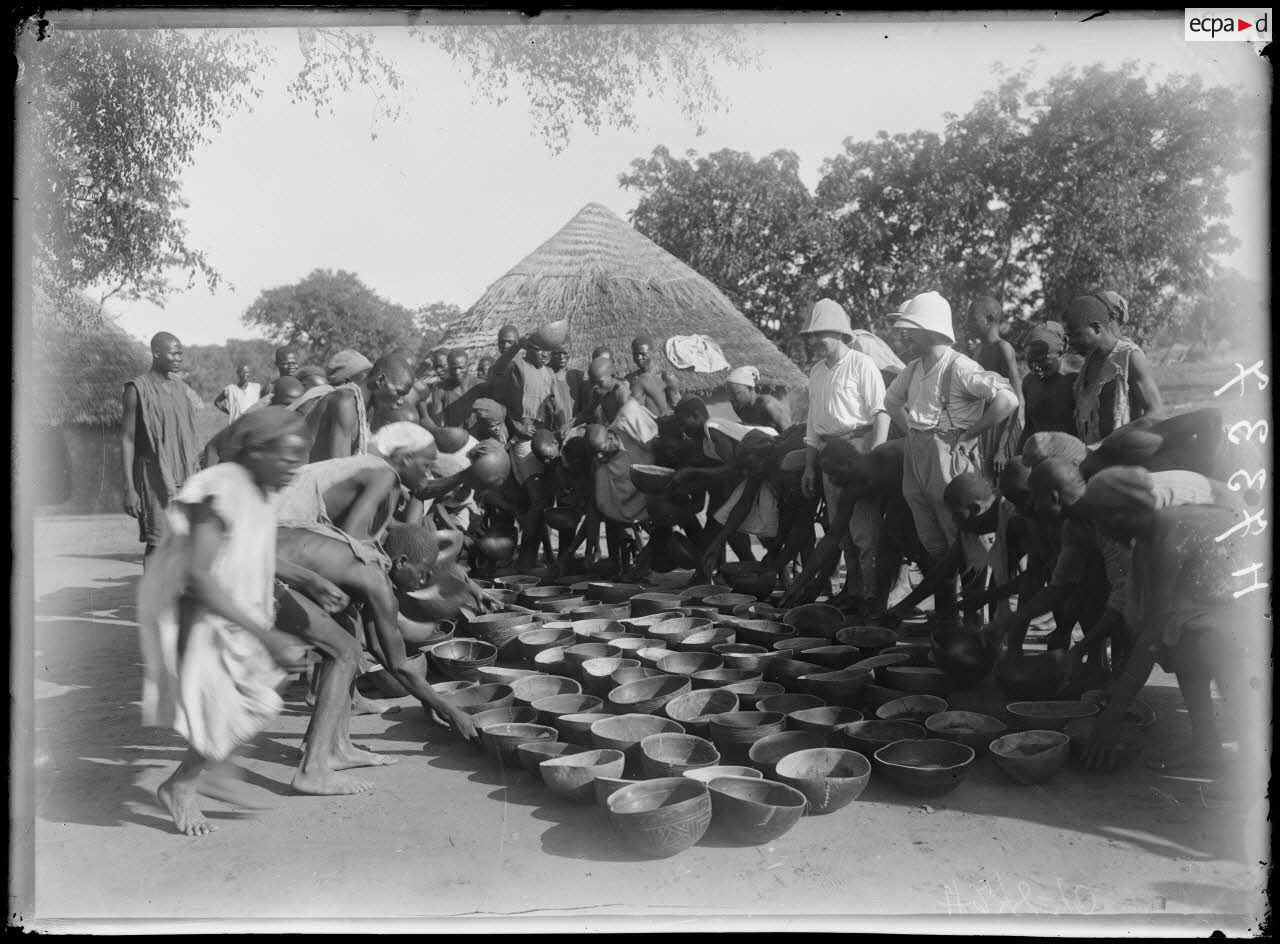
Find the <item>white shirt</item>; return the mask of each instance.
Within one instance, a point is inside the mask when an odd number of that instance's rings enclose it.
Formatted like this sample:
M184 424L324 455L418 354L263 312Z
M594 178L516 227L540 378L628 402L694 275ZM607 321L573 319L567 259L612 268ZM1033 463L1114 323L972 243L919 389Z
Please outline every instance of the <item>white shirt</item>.
M867 355L852 349L832 368L823 359L811 368L809 384L809 403L804 441L807 446L822 448L822 436L843 433L871 424L876 413L885 412L885 388L883 379L873 360Z
M910 429L927 430L936 428L965 430L976 424L984 413L986 404L1001 390L1012 390L1008 380L998 373L984 370L973 360L949 347L930 370L926 371L921 359L915 360L891 382L885 397L885 404L890 410L901 408L906 411ZM942 408L940 385L948 364L955 362L946 414Z
M229 385L224 390L229 422L233 422L259 400L261 395L260 384L256 382L249 382L244 389L235 384Z

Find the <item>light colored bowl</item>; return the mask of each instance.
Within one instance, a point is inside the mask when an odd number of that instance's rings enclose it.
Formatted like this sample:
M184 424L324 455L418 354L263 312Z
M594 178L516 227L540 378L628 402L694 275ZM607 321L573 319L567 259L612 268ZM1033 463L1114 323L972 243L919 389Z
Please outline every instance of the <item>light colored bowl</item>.
M811 732L785 730L780 733L767 736L754 742L748 750L748 758L751 765L759 768L767 779L775 779L775 769L778 762L787 756L798 751L821 748L826 746L826 739L824 735Z
M634 778L610 777L597 777L593 782L595 800L596 804L607 809L607 800L613 793L622 788L643 781Z
M828 704L852 707L860 703L861 693L870 678L870 672L853 668L802 675L798 680L801 690L820 698Z
M485 683L475 685L451 694L448 699L453 706L470 715L474 715L487 710L503 708L513 705L515 699L513 689L508 685L501 683Z
M565 658L564 653L568 647L562 646L553 646L538 652L532 661L535 668L541 672L561 675L565 677L569 677L576 672L576 667Z
M768 780L729 777L712 780L708 785L715 819L738 841L753 845L758 845L778 839L796 825L803 816L807 805L807 798L802 792L788 785Z
M515 703L521 705L531 705L536 700L557 695L574 694L581 694L582 688L579 682L563 676L536 674L527 677L514 680L511 685Z
M727 685L745 682L762 680L762 673L744 670L723 668L696 672L689 676L695 689L712 688L721 688Z
M621 714L651 715L661 710L670 700L691 690L691 681L687 678L664 674L617 686L607 693L607 701L611 710Z
M561 741L532 741L517 745L516 751L522 766L526 771L541 779L540 765L542 761L567 754L579 753L592 749L585 746L572 744Z
M476 640L455 639L436 645L429 650L429 658L443 675L453 680L468 681L477 681L476 669L492 665L497 661L498 653L495 646Z
M945 699L930 695L910 695L894 699L878 707L875 712L875 717L882 720L890 720L911 721L923 724L926 719L938 713L948 711L949 705Z
M682 616L673 619L660 621L649 627L646 634L653 638L666 641L671 648L686 637L700 631L711 629L714 624L710 619Z
M716 608L721 614L732 615L733 610L739 606L747 606L759 601L753 595L730 592L710 595L702 599L702 605Z
M532 662L538 653L554 647L564 647L575 643L574 631L570 628L554 628L549 624L544 624L539 628L531 629L524 632L517 637L517 644L525 660Z
M849 724L864 720L862 712L853 708L834 706L827 706L792 711L787 713L787 730L808 731L821 734L831 746L835 746L836 729L842 725Z
M667 701L662 708L662 713L667 717L681 724L688 733L703 737L709 733L709 720L712 715L739 710L739 702L736 695L723 689L705 689L687 692Z
M806 812L811 815L821 815L836 811L859 797L869 781L872 769L869 761L861 753L835 748L818 748L791 753L777 762L775 774L778 780L800 791L806 798L808 805Z
M505 708L489 709L475 713L470 717L477 730L484 726L496 724L534 724L538 722L537 712L529 707L511 705Z
M520 744L535 741L554 741L556 737L556 729L535 724L519 723L498 723L478 728L482 747L496 760L509 767L516 767L520 765L520 758L516 751Z
M687 770L718 765L720 760L719 752L711 742L700 737L688 734L661 733L646 736L640 743L642 773L645 779L679 776Z
M582 663L582 676L584 687L589 693L603 698L616 686L611 677L616 670L630 667L639 668L640 664L637 659L623 658L611 656L606 658L590 659Z
M759 700L773 695L784 694L785 688L779 683L761 680L735 683L722 687L718 690L735 694L742 710L755 710Z
M652 645L635 651L635 658L640 662L642 667L657 668L660 660L673 653L667 648L665 641L659 641L659 645Z
M620 621L611 619L583 619L572 622L576 643L607 643L612 640L627 635L625 628Z
M662 672L672 675L690 676L697 672L701 672L723 668L723 662L719 657L709 653L685 652L687 653L673 653L659 659L656 667Z
M988 747L997 767L1009 778L1020 784L1040 784L1046 782L1065 766L1070 754L1070 738L1065 732L1033 730L1008 734L993 740Z
M527 677L535 677L543 674L535 670L510 668L495 666L477 668L478 681L482 684L489 683L497 683L512 686L517 680Z
M539 723L553 725L563 716L602 711L604 702L597 696L586 694L564 694L540 698L531 703L531 707L537 714Z
M705 783L709 783L713 780L728 777L741 777L747 779L763 779L763 774L755 768L747 766L729 765L719 765L684 771L682 776Z
M613 715L598 711L560 715L556 720L553 726L557 729L561 740L590 747L595 746L592 741L590 733L590 726L597 721L613 717Z
M553 794L573 802L592 803L595 797L594 781L600 777L620 777L625 765L625 757L620 751L609 749L593 749L548 759L541 763L540 770L543 781Z
M664 675L660 670L640 665L635 667L620 668L611 674L610 678L614 688L632 682Z
M1008 726L998 718L974 712L950 710L940 712L928 718L924 723L930 736L958 742L972 748L979 757L987 753L990 743L1008 732Z
M736 638L734 630L726 627L712 627L705 630L698 631L673 641L671 647L677 651L712 651L715 646L733 643Z
M622 751L627 760L627 770L638 775L640 771L640 742L648 735L662 733L684 733L683 727L675 721L651 714L623 714L593 722L590 729L592 742L595 747Z

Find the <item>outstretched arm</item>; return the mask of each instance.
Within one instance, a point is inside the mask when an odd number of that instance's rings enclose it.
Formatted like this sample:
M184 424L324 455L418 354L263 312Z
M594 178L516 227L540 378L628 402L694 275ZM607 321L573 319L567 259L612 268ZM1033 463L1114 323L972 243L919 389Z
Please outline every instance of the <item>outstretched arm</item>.
M959 541L953 543L946 556L927 573L920 585L887 612L894 615L911 610L918 603L934 595L944 579L952 578L963 563L963 551Z

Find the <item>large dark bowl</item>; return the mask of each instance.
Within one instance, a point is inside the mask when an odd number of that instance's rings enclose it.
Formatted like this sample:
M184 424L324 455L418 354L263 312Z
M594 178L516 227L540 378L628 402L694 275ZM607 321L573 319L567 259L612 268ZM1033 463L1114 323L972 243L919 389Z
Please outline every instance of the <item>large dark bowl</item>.
M492 562L500 563L510 559L515 549L516 541L515 536L491 534L476 539L475 545L480 554Z
M735 694L724 689L706 689L690 691L669 700L662 706L662 714L682 725L687 733L703 737L709 733L709 721L711 716L727 712L737 711L739 707L739 699Z
M848 668L861 659L860 650L854 647L845 645L827 645L818 647L805 649L801 653L804 660L813 662L832 670L838 670Z
M448 699L453 706L470 715L475 715L483 711L511 706L515 700L514 689L509 685L498 683L478 684L450 695Z
M999 719L988 715L965 711L949 710L940 712L925 720L925 726L931 738L941 738L963 744L973 749L978 756L985 755L991 742L1008 732L1008 726Z
M526 771L541 779L541 772L539 766L542 761L555 757L592 750L591 748L562 741L532 741L523 743L517 746L516 751L522 766Z
M522 606L532 608L539 602L545 600L573 596L573 592L568 588L554 585L546 586L533 585L520 588L517 603Z
M783 694L786 690L780 683L764 681L751 681L730 684L719 689L733 694L739 701L742 710L755 710L758 700L774 695Z
M610 653L606 644L602 642L580 643L567 648L564 653L565 660L574 675L581 678L582 664L588 660L608 657Z
M801 654L808 650L827 646L828 642L827 638L816 636L795 636L778 640L771 645L775 651L781 651L791 657Z
M427 647L452 639L456 632L456 624L453 620L445 619L436 620L429 617L423 620L416 620L411 612L402 603L400 612L412 622L400 621L398 625L405 643L407 655L412 655ZM412 599L407 593L406 597Z
M856 751L869 757L882 747L903 739L927 739L927 731L922 725L911 722L871 720L844 725L836 729L836 746Z
M972 688L981 682L991 671L996 659L996 648L987 638L975 631L963 629L938 629L931 634L931 651L936 665L941 669L962 689Z
M697 606L708 596L730 592L730 588L725 585L709 584L691 586L678 592L684 606L692 605Z
M729 592L731 593L712 594L702 599L702 605L716 608L720 613L727 616L732 615L734 609L739 606L745 606L758 601L756 597L746 594Z
M608 619L584 619L574 621L572 625L575 636L575 644L582 644L595 642L606 643L628 634L620 621Z
M629 472L632 483L638 490L647 494L660 495L665 491L675 471L671 468L648 464L632 464L629 468Z
M620 751L608 749L591 749L544 760L540 765L540 773L543 781L554 795L576 803L592 803L595 798L594 781L600 777L620 777L625 765L625 758Z
M949 708L948 701L937 696L916 694L894 699L876 708L875 717L881 720L911 721L922 724L930 717L941 712L946 712Z
M945 697L955 689L955 683L940 669L930 667L908 666L886 666L882 671L885 682L889 685L900 690L912 693L931 694L940 697Z
M626 757L628 776L639 776L641 768L640 759L640 742L649 735L663 733L686 733L679 723L656 715L644 714L623 714L599 720L590 725L591 738L593 746L622 751Z
M694 617L681 617L662 621L649 627L646 632L647 636L667 642L668 646L674 648L675 644L696 633L713 628L713 622L709 619Z
M670 700L691 690L691 683L688 678L664 674L616 686L607 693L607 701L609 709L619 714L652 715L660 711Z
M719 749L726 763L739 764L749 761L749 750L752 744L764 737L783 732L785 725L785 716L778 712L740 711L720 714L709 719L709 738Z
M992 741L988 747L996 765L1006 776L1020 784L1041 784L1052 778L1066 763L1070 754L1070 738L1064 731L1032 731L1010 733Z
M579 594L571 594L563 596L542 599L534 605L538 611L559 614L567 614L586 605L586 598Z
M785 731L756 740L748 750L748 759L750 764L760 769L766 778L775 780L775 768L778 762L787 756L798 751L824 747L826 743L825 737L819 733L799 731Z
M761 599L771 592L777 583L777 573L773 567L759 562L731 562L721 566L720 573L735 593L751 596L753 601Z
M645 587L635 584L611 582L594 582L589 584L588 591L591 597L598 600L603 604L617 605L629 602L634 597L645 592Z
M795 628L779 621L763 619L741 619L735 618L731 624L734 628L739 642L754 644L773 649L778 641L797 636Z
M723 645L712 646L712 652L721 657L725 668L752 671L763 673L769 660L781 654L770 652L761 646L738 643Z
M549 648L572 645L575 641L574 630L567 628L559 628L553 629L545 625L540 628L529 629L517 636L517 643L524 659L531 663L539 653Z
M1018 730L1048 730L1063 731L1068 722L1078 719L1093 717L1100 713L1100 707L1096 704L1080 701L1026 701L1009 703L1005 709Z
M603 712L603 701L600 697L588 694L577 694L570 693L539 698L529 705L538 714L538 723L550 725L555 725L562 716L593 712Z
M827 604L819 603L812 603L796 607L788 611L782 622L796 628L798 636L820 636L828 640L833 640L838 630L846 624L846 617L841 611Z
M801 690L818 697L828 704L849 707L859 705L862 691L870 678L870 672L853 668L802 675L798 680Z
M662 733L645 736L640 743L642 775L646 779L679 776L688 770L717 765L720 761L719 752L711 742L700 737L688 734Z
M972 748L952 741L936 739L914 740L897 741L877 750L874 755L875 763L884 776L905 792L918 796L933 797L949 793L958 786L977 757Z
M429 650L429 657L441 673L453 680L478 681L477 669L495 664L498 657L497 649L492 645L476 640L455 639L436 645Z
M692 846L700 840L711 822L712 807L707 785L686 777L673 777L646 781L622 787L608 796L607 803L611 822L627 843L642 854L658 858L668 857Z
M633 682L665 675L658 669L640 665L635 667L626 667L615 670L610 677L614 688Z
M787 730L806 731L822 735L827 743L834 746L836 737L836 727L864 720L864 715L857 709L838 706L826 706L792 711L787 714Z
M533 574L512 574L495 577L493 581L496 587L520 591L528 587L538 586L541 582L541 578Z
M628 618L630 622L640 622L642 626L633 627L647 631L647 626L662 619L673 618L661 614L670 613L680 608L682 601L678 595L664 593L653 592L637 594L630 599L632 615Z
M807 798L802 792L788 785L767 780L756 780L738 777L713 779L708 786L715 818L729 834L742 843L757 845L774 840L785 834L803 817L807 804Z
M500 723L479 727L479 735L482 747L493 757L504 765L510 767L520 766L520 758L516 751L520 744L535 741L554 741L556 737L556 729L535 724L513 723Z
M859 658L868 658L879 654L885 649L895 644L898 640L898 634L892 630L875 626L848 626L837 631L835 639L838 644L853 646L859 650Z
M799 687L799 680L803 675L820 674L826 671L824 667L810 662L789 658L784 655L767 662L764 671L765 679L782 685L788 689L794 689Z
M869 781L871 774L871 764L862 754L844 749L825 747L799 751L788 755L777 763L775 775L779 781L798 790L805 796L808 803L806 812L810 815L820 815L836 811L859 797Z
M1007 697L1017 700L1052 700L1066 681L1067 651L1060 649L1041 653L1027 653L1011 655L997 661L994 672L997 685Z

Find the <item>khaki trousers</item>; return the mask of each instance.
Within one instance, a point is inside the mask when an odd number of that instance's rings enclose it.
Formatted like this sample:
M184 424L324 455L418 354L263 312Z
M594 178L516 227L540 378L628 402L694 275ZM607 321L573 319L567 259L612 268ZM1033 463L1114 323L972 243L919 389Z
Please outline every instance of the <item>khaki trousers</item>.
M959 431L940 433L911 430L907 435L904 459L903 495L911 511L921 543L935 563L944 557L957 537L957 531L943 500L944 489L953 478L966 472L981 470L980 444L976 441L958 442Z

